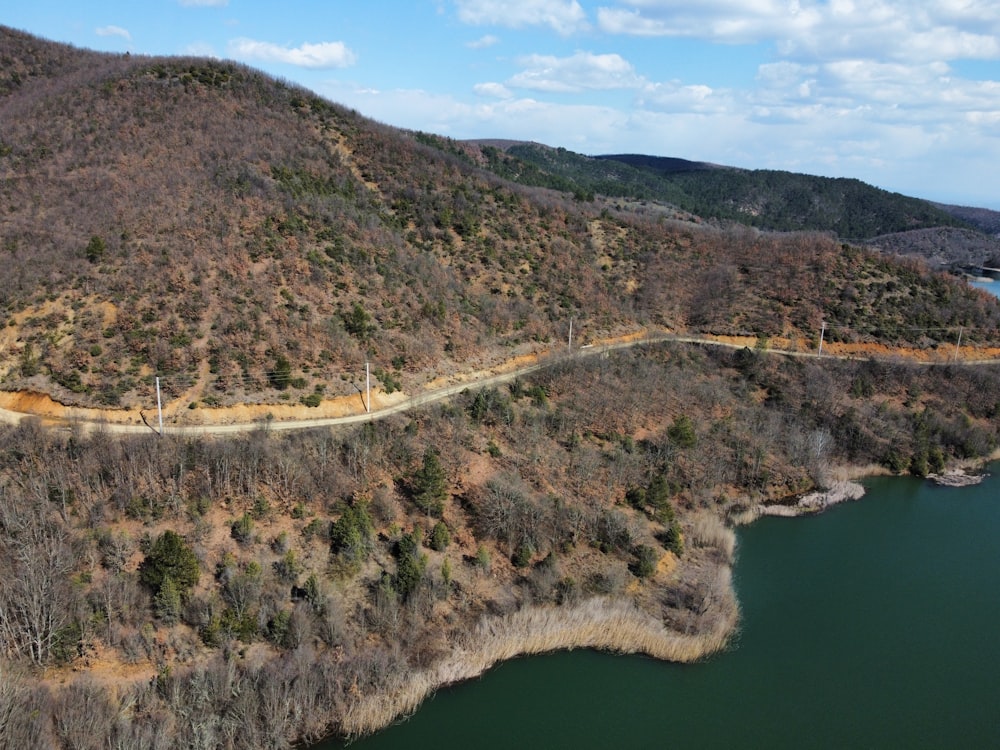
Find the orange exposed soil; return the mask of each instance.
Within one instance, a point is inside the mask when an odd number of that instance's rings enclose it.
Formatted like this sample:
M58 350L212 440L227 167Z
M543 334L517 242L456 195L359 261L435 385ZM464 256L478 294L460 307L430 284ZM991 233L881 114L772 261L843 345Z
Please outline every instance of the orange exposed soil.
M956 361L969 362L995 359L1000 358L1000 347L979 347L963 346L956 352L955 346L947 345L923 349L891 346L879 343L859 343L825 342L822 354L846 358L866 358L870 357L906 359L921 362L939 362ZM773 337L766 340L766 348L771 351L804 352L817 353L813 342L800 338L792 339L780 337ZM730 336L714 335L703 337L709 340L733 346L742 346L753 349L758 346L760 340L754 336Z
M364 413L365 408L360 394L324 400L318 407L313 408L298 404L242 404L224 407L189 409L182 405L190 402L181 398L163 405L164 423L175 426L215 425L257 422L271 419L279 421L338 417ZM155 406L149 409L101 409L66 405L54 400L48 394L27 391L23 392L0 392L0 409L35 416L55 422L106 422L110 424L142 425L142 414L154 426L158 418ZM391 395L380 392L372 392L372 409L380 409L405 399L405 394L400 393Z
M307 407L299 403L247 403L228 406L191 408L198 385L163 406L164 425L180 427L249 424L268 421L281 422L336 418L365 414L365 401L362 393L325 399L316 407ZM33 415L54 423L79 422L142 426L144 416L154 427L157 420L155 404L143 409L103 409L64 405L46 394L34 391L0 392L0 408L16 414ZM891 347L883 344L829 342L824 344L824 356L847 358L897 358L926 363L957 361L966 363L1000 360L1000 348L953 347L948 345L925 349ZM436 377L426 382L421 390L425 393L466 383L471 387L489 377L511 373L538 365L545 357L560 353L558 347L553 350L536 351L515 356L492 367ZM641 330L584 344L581 352L592 347L612 347L624 346L663 336L653 331ZM816 354L813 343L805 339L773 337L766 341L767 351ZM418 394L400 391L390 394L373 389L371 410L375 411L401 403ZM718 336L698 337L702 340L730 346L756 348L761 341L755 336Z

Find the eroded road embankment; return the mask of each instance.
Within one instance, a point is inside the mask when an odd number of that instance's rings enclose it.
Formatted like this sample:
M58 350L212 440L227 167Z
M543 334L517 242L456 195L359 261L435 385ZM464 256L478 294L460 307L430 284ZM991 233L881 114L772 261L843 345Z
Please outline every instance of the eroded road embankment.
M164 408L164 432L185 435L222 435L246 432L265 427L272 430L300 430L351 424L379 419L451 397L471 388L484 388L508 382L569 359L601 356L611 351L669 341L734 348L758 347L761 341L754 337L725 337L683 336L662 332L644 331L559 353L544 352L515 360L488 370L452 376L448 385L434 385L418 394L374 392L372 396L372 407L369 411L361 394L324 401L319 410L302 406L282 404L242 404L234 406L189 410L174 402ZM56 429L102 430L113 433L142 433L160 430L156 409L107 410L63 405L46 394L34 392L0 392L0 423L17 424L27 418L38 418L43 426ZM1000 363L1000 348L953 350L949 352L894 349L881 345L828 345L822 355L809 350L803 342L772 340L764 352L786 356L830 359L887 358L927 365L980 365Z

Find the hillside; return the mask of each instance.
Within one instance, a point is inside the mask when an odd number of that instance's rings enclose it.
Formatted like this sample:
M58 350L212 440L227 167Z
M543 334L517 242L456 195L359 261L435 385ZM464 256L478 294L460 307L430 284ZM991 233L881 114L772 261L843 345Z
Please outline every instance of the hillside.
M0 308L8 318L0 333L0 386L45 391L65 402L119 407L153 402L153 375L161 376L166 395L208 406L243 401L308 401L356 392L368 359L382 388L412 387L457 368L480 366L563 339L572 318L581 336L594 339L652 324L673 329L813 336L821 320L835 321L844 338L907 337L903 324L948 300L938 316L945 325L980 330L996 325L997 306L954 284L863 254L843 255L839 244L820 236L785 237L708 229L690 214L654 212L638 203L575 200L558 192L516 185L488 172L458 148L443 153L436 139L387 128L308 93L231 63L191 59L153 59L82 52L5 29L1 35L0 154L0 237L10 270L0 278ZM868 322L841 313L839 287L852 286ZM612 162L588 160L619 180L617 169L651 181L652 175ZM892 279L904 286L888 295L878 290Z
M684 192L685 198L684 208L704 216L729 220L778 231L831 231L845 240L859 240L879 235L935 226L962 226L962 221L925 201L878 189L855 179L833 179L773 170L715 169L678 169L674 162L646 157L612 156L607 158L625 162L651 174L659 175Z
M965 361L967 353L998 346L1000 302L950 276L815 232L774 233L705 218L655 200L546 187L546 171L510 155L533 144L466 143L390 128L248 68L219 61L96 54L0 28L0 321L0 390L19 405L89 404L94 421L13 416L0 436L0 747L64 750L272 747L376 730L412 710L439 686L475 676L501 659L560 648L593 647L690 662L725 647L739 626L733 582L734 524L870 469L923 476L993 456L1000 441L1000 366ZM156 377L173 409L239 419L254 428L229 437L176 430L122 434L135 408L154 405ZM371 363L377 402L409 407L344 425L280 431L267 416L334 411L363 391L365 362ZM579 163L605 183L657 184L655 176L625 165L547 150L555 161ZM662 330L722 338L730 347L645 336ZM426 404L427 389L448 384L450 398ZM780 339L789 357L767 352ZM481 379L501 368L507 380Z
M607 275L596 264L598 247L581 263L579 244L589 232L586 216L567 213L559 200L529 202L523 193L488 176L462 168L407 137L247 69L224 63L86 55L87 62L71 81L56 77L52 65L36 75L14 75L29 64L9 63L11 92L2 100L3 243L13 268L0 282L0 299L9 316L2 354L8 387L60 387L59 396L114 405L149 396L150 373L165 375L168 385L198 383L207 402L283 391L297 382L296 397L359 375L369 357L381 371L383 384L400 372L448 370L448 361L466 362L505 353L513 346L560 337L572 315L586 315L603 328L614 328L624 318L618 301L634 281L630 269ZM67 50L8 32L3 37L5 61L32 59L53 46L65 57ZM573 242L549 236L549 225L564 225Z
M1000 212L987 209L942 204L938 204L939 208L949 214L956 217L986 234L995 237L1000 235Z
M529 185L542 186L570 193L579 198L591 198L596 195L664 202L681 211L707 219L736 223L776 231L807 231L832 232L842 239L855 241L898 232L934 227L976 227L977 210L942 206L875 188L858 180L826 178L772 170L745 170L677 158L630 154L589 157L536 144L468 142L480 146L488 167L501 176Z
M953 267L970 268L985 265L995 268L1000 259L1000 238L987 235L980 231L950 227L936 227L913 230L872 238L865 243L888 253L923 257L932 267L945 268Z

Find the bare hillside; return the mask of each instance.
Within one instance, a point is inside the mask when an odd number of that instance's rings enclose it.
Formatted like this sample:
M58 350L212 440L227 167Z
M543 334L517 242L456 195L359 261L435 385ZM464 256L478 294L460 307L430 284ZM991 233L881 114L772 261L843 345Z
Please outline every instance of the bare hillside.
M210 60L108 55L80 51L2 28L0 88L0 239L6 270L0 279L0 385L7 390L38 390L67 403L113 406L151 403L154 377L161 376L166 396L208 406L241 401L310 403L354 392L369 360L378 386L390 392L458 368L473 369L562 340L574 319L580 342L652 325L713 333L814 336L821 320L831 321L843 339L905 338L920 345L934 344L902 324L917 317L988 333L1000 318L996 304L919 269L843 248L827 235L766 235L753 230L720 231L695 222L670 220L635 203L574 200L560 193L508 183L462 157L427 145L428 138L379 125L353 112L242 66Z

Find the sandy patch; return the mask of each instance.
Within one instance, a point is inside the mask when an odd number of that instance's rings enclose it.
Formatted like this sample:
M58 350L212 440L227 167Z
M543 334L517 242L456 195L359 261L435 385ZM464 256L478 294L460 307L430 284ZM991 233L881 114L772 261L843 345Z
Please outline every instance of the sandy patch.
M802 496L793 504L757 504L745 512L733 517L732 522L736 525L748 524L763 516L794 517L820 512L834 505L849 501L861 500L867 490L860 484L850 480L842 480L834 483L829 489L810 493Z
M986 473L970 473L964 469L955 469L941 474L931 474L927 476L928 480L933 481L936 485L951 487L964 487L978 485L990 474Z

